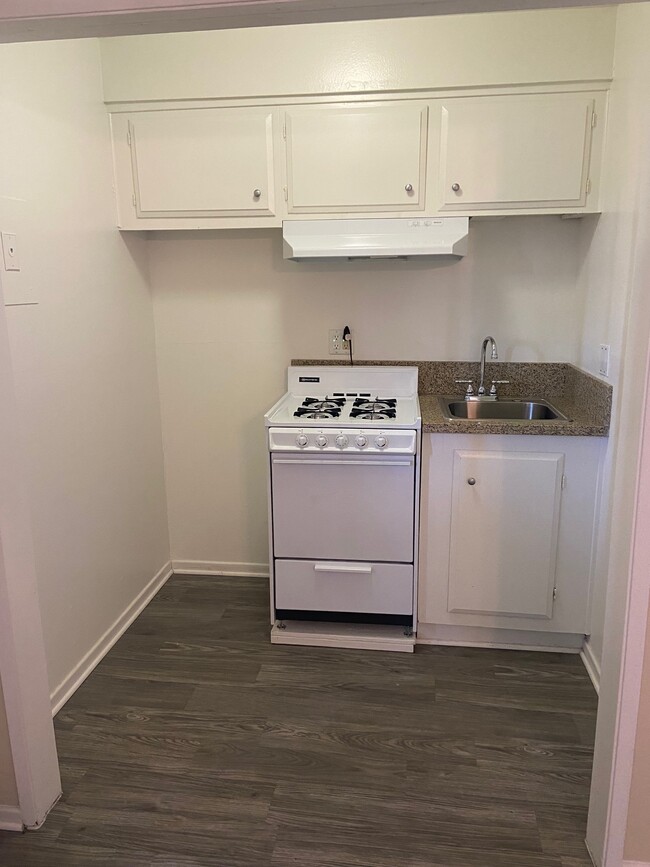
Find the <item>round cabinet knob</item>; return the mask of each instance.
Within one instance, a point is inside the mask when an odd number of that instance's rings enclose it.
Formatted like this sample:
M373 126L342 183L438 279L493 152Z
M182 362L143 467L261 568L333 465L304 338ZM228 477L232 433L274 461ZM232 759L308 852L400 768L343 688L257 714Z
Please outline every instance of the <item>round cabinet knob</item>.
M307 436L303 434L301 434L296 437L296 443L298 447L303 448L308 445L309 440Z
M380 435L375 438L375 446L380 449L382 449L386 447L388 443L387 437Z
M468 485L473 486L476 484L476 480L474 477L470 477L467 481Z
M366 436L361 435L357 436L355 442L356 442L356 446L360 448L364 448L366 446L368 441Z
M413 192L413 186L411 183L407 183L405 186L405 190L408 194L409 193Z
M327 437L323 435L320 435L316 437L316 443L319 448L323 448L327 446L328 442L328 441Z
M459 183L453 183L451 187L451 189L455 192L459 192L461 188Z
M337 447L341 449L345 448L348 444L349 441L347 436L343 435L338 435L335 440Z
M259 188L255 188L257 189L254 189L253 194L254 198L258 199L261 197L262 193L260 189Z

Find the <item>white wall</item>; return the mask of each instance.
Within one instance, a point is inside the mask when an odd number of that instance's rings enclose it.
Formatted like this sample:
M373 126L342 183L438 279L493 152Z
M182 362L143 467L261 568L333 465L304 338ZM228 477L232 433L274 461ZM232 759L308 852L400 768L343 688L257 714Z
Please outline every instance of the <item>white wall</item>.
M606 159L604 212L590 248L583 275L587 289L587 309L582 356L588 366L594 363L589 347L596 341L611 341L614 348L614 376L618 375L609 462L612 481L610 501L605 504L611 535L611 551L600 550L600 617L605 621L595 622L592 638L602 643L602 677L587 841L597 864L618 865L623 855L622 834L607 832L625 823L631 766L631 752L614 765L613 756L617 738L628 749L634 737L635 713L629 710L638 700L644 631L637 615L648 607L647 577L644 586L630 588L630 547L634 529L639 450L650 333L650 294L648 288L650 232L650 117L644 108L650 88L650 56L647 37L650 30L650 2L618 7L614 77L610 104L609 143ZM644 847L646 859L650 853L646 821L643 827L631 828L633 853ZM634 613L635 629L626 648L625 626L629 607ZM620 689L622 672L628 680L624 690ZM639 523L638 532L647 534L647 529ZM642 760L648 763L648 755L642 751ZM627 709L621 714L621 701Z
M586 302L579 358L579 365L599 376L599 345L603 343L611 345L610 374L607 381L614 385L614 416L618 410L622 381L622 359L624 353L631 271L634 259L634 240L638 218L639 167L643 164L642 148L647 131L647 113L639 108L646 102L650 81L650 55L647 50L647 17L650 4L642 3L631 7L624 5L618 9L614 80L610 95L606 148L602 182L603 213L596 224L584 224L582 235L584 258L579 280L584 289ZM613 425L604 464L604 496L598 539L598 552L592 606L592 624L589 648L599 666L603 652L605 608L609 571L609 546L613 466L619 439Z
M597 81L611 78L615 11L614 7L525 11L251 28L235 30L124 37L101 40L106 101L155 100L275 96L285 94L307 95L382 90L398 91L527 83Z
M18 806L18 798L12 757L7 726L4 698L2 691L2 686L0 683L0 812L3 807L9 806L14 807Z
M102 92L99 46L95 39L70 42L0 46L0 195L5 196L3 218L11 221L14 206L22 212L25 226L21 239L24 279L29 281L40 305L7 307L17 396L21 411L30 476L29 481L39 589L51 690L56 691L106 631L169 558L152 306L147 282L144 240L121 238L115 227L110 144Z
M469 255L459 263L403 261L300 263L283 260L280 229L213 233L164 234L149 242L150 268L155 311L172 559L253 564L267 563L265 468L263 413L285 390L285 369L292 358L326 357L328 329L348 324L353 331L355 352L359 359L478 359L481 338L490 332L497 338L503 360L578 361L584 298L577 281L580 264L579 224L554 217L533 217L471 222Z

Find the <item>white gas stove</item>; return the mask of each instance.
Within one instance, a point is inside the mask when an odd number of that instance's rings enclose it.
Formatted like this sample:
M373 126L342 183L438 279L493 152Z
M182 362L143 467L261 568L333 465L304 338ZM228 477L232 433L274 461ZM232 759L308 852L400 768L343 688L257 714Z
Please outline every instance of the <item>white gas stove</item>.
M416 608L417 540L418 535L420 414L417 393L417 368L395 366L289 367L287 394L264 416L268 430L272 640L279 643L314 644L405 650L413 650Z
M288 373L288 392L265 416L266 425L271 428L271 450L335 451L382 452L414 452L415 435L408 432L419 429L421 423L417 392L418 370L412 367L333 366L329 367L290 367Z

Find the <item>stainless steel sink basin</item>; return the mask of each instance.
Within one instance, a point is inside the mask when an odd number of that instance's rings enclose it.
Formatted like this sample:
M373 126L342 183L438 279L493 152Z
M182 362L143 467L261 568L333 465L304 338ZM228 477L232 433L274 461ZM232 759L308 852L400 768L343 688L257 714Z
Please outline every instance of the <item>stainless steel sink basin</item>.
M489 401L467 401L462 398L454 397L440 398L440 402L444 417L448 420L460 419L479 420L495 420L533 422L557 420L568 420L566 416L549 403L541 400L508 399Z

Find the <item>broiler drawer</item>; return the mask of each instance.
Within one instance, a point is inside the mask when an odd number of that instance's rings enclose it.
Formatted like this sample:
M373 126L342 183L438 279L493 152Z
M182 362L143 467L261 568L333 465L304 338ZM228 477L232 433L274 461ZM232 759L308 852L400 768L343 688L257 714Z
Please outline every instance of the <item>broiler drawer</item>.
M302 560L275 560L275 604L278 609L408 615L413 614L413 564Z

